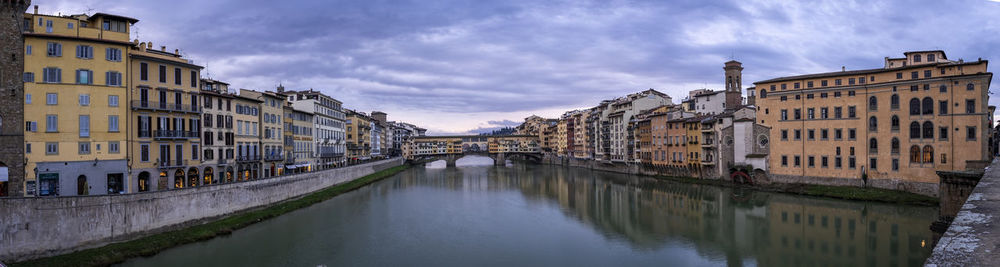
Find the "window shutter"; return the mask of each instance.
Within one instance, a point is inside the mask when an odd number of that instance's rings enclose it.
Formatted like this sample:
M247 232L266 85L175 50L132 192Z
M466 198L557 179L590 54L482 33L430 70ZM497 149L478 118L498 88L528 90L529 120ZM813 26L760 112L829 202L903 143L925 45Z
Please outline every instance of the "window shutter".
M57 68L55 68L54 71L56 75L55 76L55 82L61 82L61 69Z
M61 44L57 43L56 44L56 56L62 56L62 48Z

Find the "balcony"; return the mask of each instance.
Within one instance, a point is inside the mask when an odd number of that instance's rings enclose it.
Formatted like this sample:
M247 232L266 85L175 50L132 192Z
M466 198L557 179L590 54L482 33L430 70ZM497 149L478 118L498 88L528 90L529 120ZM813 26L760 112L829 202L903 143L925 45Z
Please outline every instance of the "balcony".
M217 158L217 163L221 165L222 164L227 164L228 160L229 159L223 158L219 158L218 160Z
M265 155L263 159L266 161L280 161L284 159L282 155L274 154L270 154L272 155Z
M162 169L162 168L166 168L177 167L186 166L188 161L186 160L167 160L165 161L159 161L157 162L157 166Z
M237 156L235 161L238 162L245 162L260 161L261 159L262 158L258 155L246 155L244 156Z
M201 136L196 132L192 131L170 130L154 130L153 133L153 137L159 139L181 139L194 138L198 138ZM140 136L142 134L140 131Z
M158 102L135 100L131 101L131 107L134 109L144 109L158 111L178 112L195 113L200 113L202 108L198 105L187 105L174 103Z
M325 152L323 152L318 155L322 158L336 158L343 157L344 155L344 153Z

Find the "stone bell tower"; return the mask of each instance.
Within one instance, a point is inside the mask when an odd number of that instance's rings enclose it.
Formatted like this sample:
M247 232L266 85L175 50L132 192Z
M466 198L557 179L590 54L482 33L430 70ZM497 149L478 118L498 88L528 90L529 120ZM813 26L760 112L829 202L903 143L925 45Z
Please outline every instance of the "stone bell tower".
M726 83L725 95L726 99L725 106L726 109L735 109L742 105L742 80L741 73L743 69L742 65L739 61L731 60L727 62L726 61L724 66Z
M24 56L24 41L23 37L24 27L24 13L30 4L30 0L0 0L0 55L0 190L4 191L0 195L5 196L22 196L24 189L25 163L24 150L24 86L23 82Z

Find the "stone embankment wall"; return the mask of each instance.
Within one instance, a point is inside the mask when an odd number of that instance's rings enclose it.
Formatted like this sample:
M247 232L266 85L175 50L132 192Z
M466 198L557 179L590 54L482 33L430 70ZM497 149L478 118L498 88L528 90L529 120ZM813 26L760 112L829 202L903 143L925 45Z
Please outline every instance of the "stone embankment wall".
M122 195L82 196L42 198L0 198L0 261L13 262L61 254L127 240L195 224L237 212L266 206L359 178L386 169L403 164L401 157L342 168L244 182L212 185L192 188Z
M954 217L943 236L938 240L929 259L925 262L925 266L996 266L998 262L997 251L1000 246L1000 161L995 160L978 181L973 177L950 177L951 181L947 181L946 186L942 186L942 217ZM955 201L962 206L955 214L949 203ZM966 189L973 187L971 192Z
M731 180L728 173L716 173L715 168L679 168L655 166L636 164L628 164L620 162L608 162L555 156L547 153L542 160L542 164L549 164L584 168L622 173L655 176L668 176L720 180ZM856 179L778 175L771 175L761 172L750 174L755 184L808 184L838 186L849 186L858 187L862 186L862 179ZM939 191L937 183L923 183L889 179L870 179L868 186L878 188L908 192L934 197L938 197Z

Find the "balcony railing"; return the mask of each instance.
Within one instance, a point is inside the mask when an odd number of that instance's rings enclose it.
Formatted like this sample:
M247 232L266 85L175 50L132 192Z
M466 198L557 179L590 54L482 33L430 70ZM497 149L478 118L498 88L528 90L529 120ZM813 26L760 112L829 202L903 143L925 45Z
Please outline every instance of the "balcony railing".
M320 157L327 158L332 158L343 157L344 155L344 153L325 152L321 152L320 155Z
M193 131L169 130L156 130L152 132L154 133L154 138L172 138L176 139L193 138L198 138L200 137L198 133ZM141 137L141 131L140 134Z
M258 155L247 155L245 156L237 156L235 161L238 162L258 161L262 160L260 159L262 158Z
M185 112L200 113L202 108L198 105L187 105L175 103L158 102L135 100L131 102L132 108L143 109L148 109L155 110L170 111Z
M187 164L187 160L168 160L164 161L158 161L158 167L162 168L175 167L186 166Z
M283 156L281 155L274 154L270 155L265 155L264 158L265 161L278 161L283 160Z

